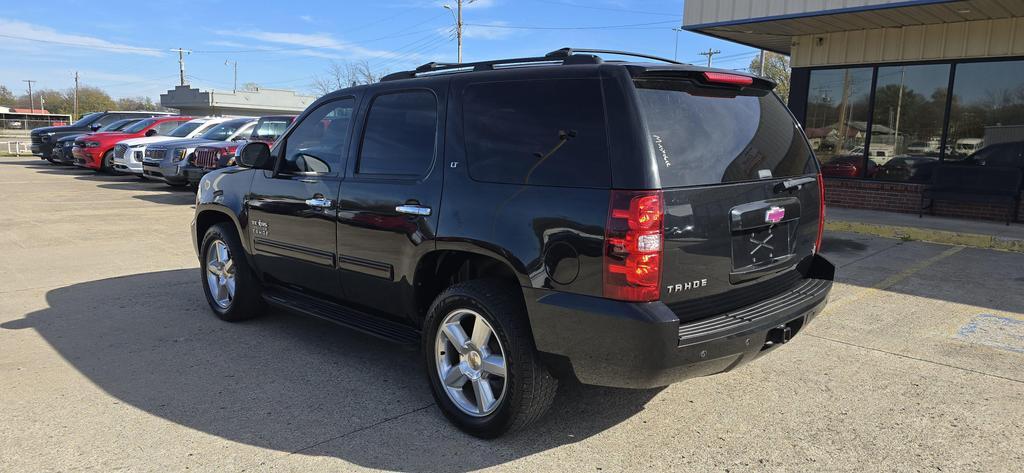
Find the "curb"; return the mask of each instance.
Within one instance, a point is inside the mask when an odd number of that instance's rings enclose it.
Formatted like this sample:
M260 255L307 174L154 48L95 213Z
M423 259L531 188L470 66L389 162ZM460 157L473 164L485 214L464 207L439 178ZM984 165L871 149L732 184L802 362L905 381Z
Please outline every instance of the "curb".
M916 240L935 243L1024 253L1024 239L1008 238L988 235L965 233L914 227L873 224L859 222L839 221L830 221L826 220L825 229L829 231L867 234L881 237L908 240Z

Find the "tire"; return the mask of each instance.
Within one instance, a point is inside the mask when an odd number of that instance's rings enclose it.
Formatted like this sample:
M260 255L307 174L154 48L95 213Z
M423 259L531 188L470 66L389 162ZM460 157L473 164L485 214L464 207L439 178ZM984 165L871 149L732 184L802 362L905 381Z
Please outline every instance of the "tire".
M112 173L112 167L113 150L105 152L103 156L100 165L99 171L105 173Z
M523 428L540 418L547 410L553 401L558 384L541 362L535 347L522 300L514 291L519 288L491 280L474 280L453 285L438 296L432 304L425 321L422 347L427 367L427 374L433 395L443 414L460 429L471 435L482 438L494 438ZM482 317L491 331L487 348L477 348L471 345L462 346L470 353L452 352L451 336L444 333L437 337L443 323L450 326L458 315L467 313L466 317ZM467 380L455 394L449 394L449 383L442 380L442 371L449 372L444 365L471 367L478 364L480 370L476 382L487 382L496 404L488 412L476 400L477 385L461 371L450 385L458 385L463 377ZM495 348L502 351L505 378L487 372L487 360L492 360ZM479 319L475 319L469 332L462 333L471 339ZM466 401L477 410L474 414L466 410ZM473 350L477 352L475 364L471 363ZM465 331L466 322L458 322ZM499 383L501 392L497 394Z
M216 316L222 320L233 322L245 320L258 316L263 310L264 304L261 298L261 285L248 264L245 251L233 226L226 223L218 223L208 229L202 241L200 276L206 299ZM216 251L218 241L225 246L231 266L227 271L233 277L234 291L225 299L220 291L215 297L213 286L217 285L211 278L220 281L211 270L211 252ZM221 264L218 269L224 271L227 265ZM221 277L227 274L222 272Z

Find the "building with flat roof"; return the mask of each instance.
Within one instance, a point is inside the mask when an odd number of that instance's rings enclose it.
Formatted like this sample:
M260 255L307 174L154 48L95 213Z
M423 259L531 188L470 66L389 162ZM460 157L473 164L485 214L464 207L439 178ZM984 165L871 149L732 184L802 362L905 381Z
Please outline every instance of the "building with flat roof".
M790 56L793 69L789 106L804 126L827 177L828 202L833 205L917 213L921 194L939 166L1001 163L1009 166L1024 166L1024 0L686 0L684 15L684 29ZM997 205L966 202L935 202L934 213L979 218L1003 219L1005 209ZM1016 219L1024 215L1024 209L1017 208Z
M177 109L183 115L203 116L214 115L237 116L255 116L289 114L299 114L318 97L304 95L288 90L259 88L255 90L240 90L236 92L211 90L204 91L185 85L176 87L159 96L162 107Z

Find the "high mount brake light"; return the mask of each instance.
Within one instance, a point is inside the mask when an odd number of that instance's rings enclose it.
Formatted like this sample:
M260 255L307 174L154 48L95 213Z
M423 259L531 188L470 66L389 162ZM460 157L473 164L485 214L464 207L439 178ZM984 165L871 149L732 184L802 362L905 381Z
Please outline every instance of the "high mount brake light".
M660 293L664 232L664 210L663 195L661 191L626 191L612 190L611 195L609 213L606 230L604 261L604 296L613 299L635 302L646 302L656 300L660 297Z
M755 80L751 77L742 75L734 74L711 72L704 72L703 75L706 82L717 84L741 86L752 86Z

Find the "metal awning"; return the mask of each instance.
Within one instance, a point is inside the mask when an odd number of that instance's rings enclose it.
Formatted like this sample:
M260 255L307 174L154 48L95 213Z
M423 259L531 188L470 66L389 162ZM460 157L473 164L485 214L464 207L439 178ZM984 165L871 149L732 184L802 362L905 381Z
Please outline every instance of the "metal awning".
M753 47L789 55L793 37L849 31L962 22L969 21L1024 17L1024 0L917 0L865 7L855 7L794 14L701 24L685 25L685 29L747 45Z

